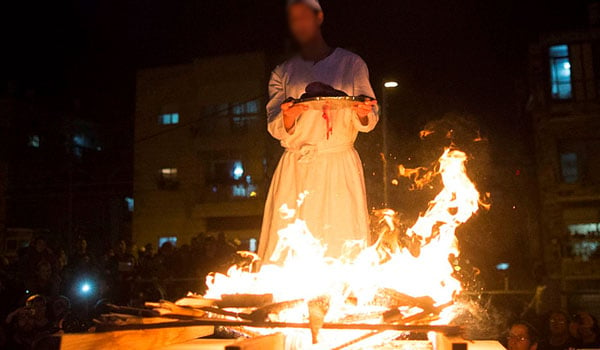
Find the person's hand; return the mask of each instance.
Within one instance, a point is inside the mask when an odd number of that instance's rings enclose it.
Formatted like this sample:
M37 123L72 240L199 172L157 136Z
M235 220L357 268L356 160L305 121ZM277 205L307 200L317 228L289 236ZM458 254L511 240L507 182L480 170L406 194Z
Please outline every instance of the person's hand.
M301 104L296 104L292 101L281 104L281 109L283 113L284 125L286 130L289 131L293 127L296 120L302 113L309 109L307 105Z
M367 99L367 100L363 102L359 102L353 105L352 109L355 111L361 120L367 118L368 114L372 112L372 107L377 104L377 100L373 100Z

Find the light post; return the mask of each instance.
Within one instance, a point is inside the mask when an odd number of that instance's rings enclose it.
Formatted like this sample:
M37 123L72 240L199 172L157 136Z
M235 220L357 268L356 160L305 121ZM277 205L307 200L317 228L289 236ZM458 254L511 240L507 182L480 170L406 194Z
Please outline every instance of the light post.
M389 202L388 188L389 186L387 159L389 155L388 144L388 125L389 95L390 91L398 87L399 85L398 81L389 80L383 82L382 105L381 117L382 127L382 169L383 191L384 207L387 207Z

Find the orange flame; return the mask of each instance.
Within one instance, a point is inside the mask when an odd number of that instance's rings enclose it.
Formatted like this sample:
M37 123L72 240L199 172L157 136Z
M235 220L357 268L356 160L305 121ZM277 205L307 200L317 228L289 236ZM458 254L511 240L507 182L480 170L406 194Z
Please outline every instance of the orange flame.
M362 241L347 241L342 256L336 259L325 256L325 247L309 231L304 221L298 219L279 231L279 240L273 260L284 261L282 265L263 265L258 273L233 265L226 274L214 274L207 277L208 288L205 297L218 299L224 294L273 294L275 301L302 299L306 301L325 295L330 297L329 310L325 316L326 321L342 321L353 315L380 314L387 309L374 302L380 290L392 290L416 298L428 297L437 306L449 303L461 290L461 283L453 277L453 269L448 259L450 255L458 256L459 252L455 232L458 226L466 222L478 209L480 196L474 184L467 176L465 165L467 157L464 152L454 149L446 149L439 159L436 168L421 182L430 181L433 176L440 175L444 187L429 204L427 209L403 235L419 247L419 254L410 253L409 248L398 243L398 237L393 237L394 244L383 244L383 234L371 247ZM289 322L305 322L308 318L305 305L272 316L274 320ZM395 213L390 208L382 211L382 223L388 226L387 234L400 230L393 220ZM437 322L446 323L452 320L452 308L447 308ZM281 215L288 215L292 209L286 207L281 210ZM368 322L382 322L381 316L376 316ZM403 313L409 314L414 311L402 308ZM404 175L411 173L404 168ZM414 175L415 182L420 179Z

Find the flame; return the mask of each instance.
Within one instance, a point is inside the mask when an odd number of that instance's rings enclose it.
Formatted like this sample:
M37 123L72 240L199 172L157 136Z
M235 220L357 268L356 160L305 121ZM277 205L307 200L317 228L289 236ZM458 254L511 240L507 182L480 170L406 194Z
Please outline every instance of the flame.
M377 301L383 290L422 300L432 300L432 308L450 304L461 290L461 283L453 277L453 268L449 261L450 257L460 255L455 234L456 229L478 211L480 196L474 184L467 176L465 165L467 157L464 152L454 149L446 149L434 169L426 178L429 182L435 176L440 175L443 187L412 226L404 231L397 221L395 211L388 209L379 211L380 223L383 228L378 240L371 246L362 241L347 241L341 256L337 258L325 257L325 246L311 234L304 221L297 219L279 231L279 241L274 253L273 261L283 261L282 265L264 264L258 273L247 267L232 266L226 274L213 274L208 276L206 298L220 299L223 294L273 294L276 302L300 299L308 301L327 296L328 310L325 315L325 321L352 322L353 317L359 317L362 322L382 322L382 313L390 307ZM271 316L272 321L304 322L308 320L306 304ZM397 308L404 317L423 311L414 305ZM453 317L451 306L438 316L437 323L449 323ZM296 211L286 207L280 209L281 215L291 219ZM302 193L297 203L299 207L306 193Z

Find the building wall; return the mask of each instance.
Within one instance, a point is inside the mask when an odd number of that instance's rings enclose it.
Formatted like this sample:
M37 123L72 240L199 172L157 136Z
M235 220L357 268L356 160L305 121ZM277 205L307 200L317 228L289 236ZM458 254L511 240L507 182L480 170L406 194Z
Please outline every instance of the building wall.
M137 74L137 95L136 99L134 193L135 205L133 227L134 240L141 244L149 243L158 244L159 237L176 236L179 244L188 243L191 237L201 232L222 231L233 237L245 239L258 237L266 185L265 167L267 135L264 112L267 72L265 57L261 53L242 54L197 60L188 64L142 70ZM235 160L242 162L243 172L240 179L231 179L221 170ZM161 168L177 168L177 179L166 187L161 185ZM160 125L159 116L166 113L178 113L178 123L171 125ZM245 184L248 196L231 196L232 185L241 186ZM252 103L252 113L245 113L246 103ZM246 177L251 176L252 192Z
M589 288L600 277L599 250L600 237L598 233L600 218L600 101L598 97L600 89L600 32L593 28L585 31L555 33L544 36L530 48L530 76L531 96L529 104L535 135L537 169L540 195L543 251L547 268L551 275L561 279L563 292L580 288ZM563 97L551 94L553 84L551 72L554 64L551 60L550 48L557 45L568 45L568 63L561 63L563 68L570 67L571 96ZM577 232L578 228L593 227L592 229L585 228L585 232Z

